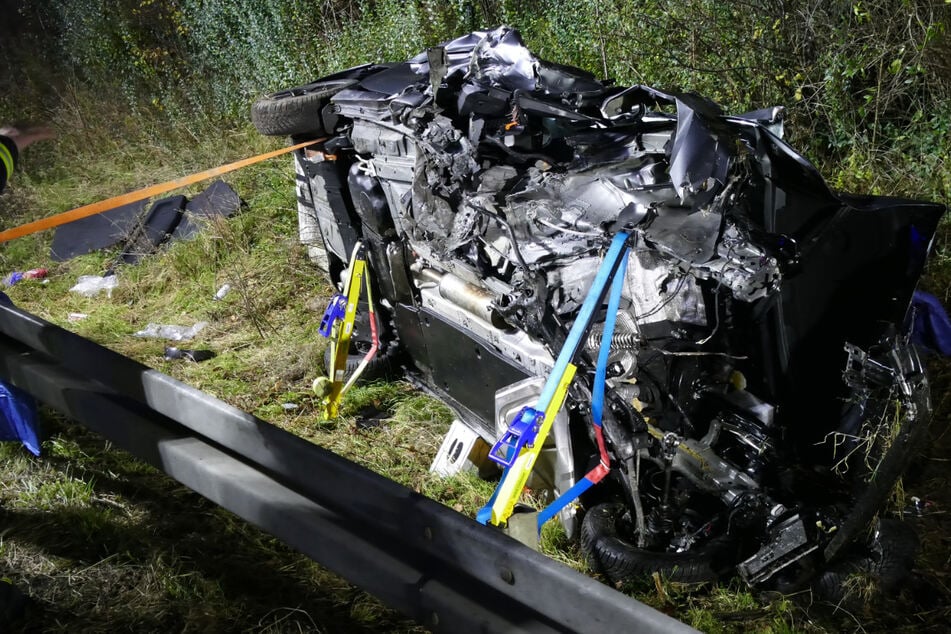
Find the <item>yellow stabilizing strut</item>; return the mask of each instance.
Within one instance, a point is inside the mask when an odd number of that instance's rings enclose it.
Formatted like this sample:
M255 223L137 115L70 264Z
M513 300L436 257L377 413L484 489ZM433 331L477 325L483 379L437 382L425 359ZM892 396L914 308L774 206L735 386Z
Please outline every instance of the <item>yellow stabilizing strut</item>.
M330 384L324 400L325 415L328 419L336 417L339 412L339 405L343 395L376 352L376 344L349 381L345 384L347 360L349 355L349 346L362 285L367 272L365 260L358 256L362 245L358 243L353 250L347 274L347 289L345 295L345 309L341 318L334 321L330 335L331 365L329 369ZM372 303L369 288L369 278L366 282L371 324L375 343L376 331ZM332 306L339 298L335 298L330 302Z
M552 371L545 383L535 408L523 408L505 433L495 444L489 454L490 459L505 467L501 481L489 501L476 513L476 520L483 524L504 525L508 520L542 449L555 418L564 403L568 390L577 369L571 362L582 343L613 279L627 256L627 243L631 235L620 231L613 239L557 358ZM623 273L617 279L623 280Z
M532 445L523 448L501 483L491 507L491 515L490 522L494 525L503 525L511 515L545 442L553 423L565 400L567 392L576 372L576 366L569 363L559 381L554 395L544 413L544 418Z

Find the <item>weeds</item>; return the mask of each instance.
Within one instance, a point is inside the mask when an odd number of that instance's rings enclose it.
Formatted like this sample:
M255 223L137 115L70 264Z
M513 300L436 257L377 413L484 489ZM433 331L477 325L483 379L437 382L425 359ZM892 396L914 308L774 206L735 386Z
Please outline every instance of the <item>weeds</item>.
M831 444L834 460L832 468L838 475L845 475L853 467L860 468L867 482L873 479L893 443L897 440L905 424L915 424L916 420L908 417L902 402L894 398L891 402L892 408L881 409L881 414L877 419L865 418L857 435L840 432L829 432L822 442ZM845 451L840 454L839 450L844 447Z

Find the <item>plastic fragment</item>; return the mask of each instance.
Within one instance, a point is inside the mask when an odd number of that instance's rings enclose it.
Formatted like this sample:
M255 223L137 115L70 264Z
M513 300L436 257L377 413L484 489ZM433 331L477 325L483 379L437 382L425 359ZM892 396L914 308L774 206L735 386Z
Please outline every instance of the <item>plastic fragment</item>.
M107 297L111 298L112 290L118 286L118 281L115 274L103 276L87 275L80 276L77 280L77 284L68 290L86 297L97 297L101 291L105 290Z
M225 283L219 288L214 297L215 301L219 301L225 298L231 289L231 284Z
M193 339L196 335L208 325L208 321L200 321L190 327L175 325L148 323L144 329L134 333L134 336L148 338L154 338L167 339L175 341L184 341Z
M12 272L4 281L5 286L11 286L23 280L34 279L44 279L48 274L48 269L44 268L37 268L22 272L18 271Z

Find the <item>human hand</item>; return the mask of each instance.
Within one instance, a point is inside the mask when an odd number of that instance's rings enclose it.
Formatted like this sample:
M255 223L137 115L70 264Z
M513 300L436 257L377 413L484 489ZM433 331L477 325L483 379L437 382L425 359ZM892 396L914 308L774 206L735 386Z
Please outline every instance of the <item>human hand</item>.
M18 151L22 151L27 147L33 143L55 137L55 132L50 128L46 126L35 127L21 130L11 126L0 127L0 135L8 137L14 142L17 147Z

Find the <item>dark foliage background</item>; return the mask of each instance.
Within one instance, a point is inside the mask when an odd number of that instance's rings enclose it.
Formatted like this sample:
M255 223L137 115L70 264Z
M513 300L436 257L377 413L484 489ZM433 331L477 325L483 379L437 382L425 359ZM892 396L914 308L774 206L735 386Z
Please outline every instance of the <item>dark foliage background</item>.
M520 28L530 46L547 59L575 65L624 83L638 82L700 92L736 111L780 103L789 107L792 142L831 168L834 183L844 188L947 197L950 183L945 169L951 131L951 50L947 33L951 4L938 0L804 0L719 2L712 0L184 0L42 0L20 4L5 0L0 44L10 72L3 75L4 89L45 97L51 84L69 80L118 95L137 107L151 107L176 116L200 116L213 121L243 119L250 101L263 92L299 83L359 62L401 59L471 29L506 23Z

